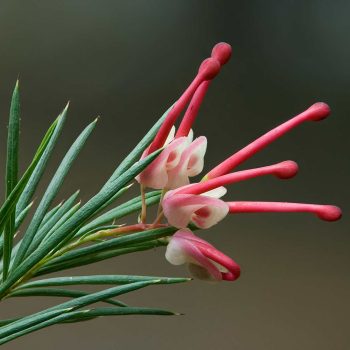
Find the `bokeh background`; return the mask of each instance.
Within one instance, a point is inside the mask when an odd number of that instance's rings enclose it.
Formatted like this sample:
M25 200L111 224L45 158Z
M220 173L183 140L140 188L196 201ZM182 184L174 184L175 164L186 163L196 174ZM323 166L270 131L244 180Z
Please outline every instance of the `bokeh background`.
M83 202L96 192L117 165L167 107L177 98L193 77L201 60L209 55L212 46L219 41L228 41L233 47L233 58L212 84L195 126L195 134L207 136L209 141L206 163L206 170L272 127L303 110L316 101L328 102L334 111L330 118L319 123L306 123L244 164L241 168L264 165L287 159L297 160L301 166L299 176L289 181L263 178L232 186L226 198L233 200L279 200L338 204L344 211L343 220L330 224L307 214L249 214L232 216L201 235L241 263L243 274L236 283L207 284L196 281L183 285L152 287L129 295L122 299L135 305L158 306L185 313L182 317L137 317L109 318L79 324L54 326L5 345L3 349L86 349L227 349L247 350L254 349L348 349L350 345L349 332L349 185L349 163L350 1L140 1L0 1L0 149L5 150L7 117L10 97L16 78L20 76L22 107L21 160L23 168L29 162L42 134L69 99L71 103L68 121L62 138L44 179L46 185L62 156L81 129L97 115L101 116L98 127L71 172L61 192L62 199L80 187ZM185 268L171 266L164 259L163 249L123 257L72 271L72 273L139 274L181 276L188 274ZM27 313L52 304L53 300L19 298L1 307L0 318ZM4 165L4 150L0 155L2 169Z

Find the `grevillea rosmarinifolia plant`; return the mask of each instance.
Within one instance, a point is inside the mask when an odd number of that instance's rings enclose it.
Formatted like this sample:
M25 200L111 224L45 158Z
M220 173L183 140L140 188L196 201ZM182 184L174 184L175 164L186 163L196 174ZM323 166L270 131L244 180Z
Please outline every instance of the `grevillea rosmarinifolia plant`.
M326 221L338 220L341 216L340 208L330 205L270 202L223 201L227 185L257 177L272 175L281 179L291 178L298 172L297 163L289 160L252 169L235 171L236 167L286 133L304 122L322 120L329 115L331 109L324 103L316 103L301 113L268 132L222 161L198 182L190 183L190 178L199 175L203 171L207 140L203 135L194 139L192 128L201 104L212 81L231 57L231 46L225 43L220 43L214 46L210 57L203 61L193 81L184 92L147 133L139 143L117 167L98 193L85 203L78 201L79 191L56 206L52 205L74 161L95 127L97 120L88 125L77 138L62 160L35 209L33 205L33 196L57 143L67 116L68 104L50 127L39 145L31 163L20 177L18 163L20 123L20 109L19 86L17 81L13 94L9 114L6 169L5 174L6 198L0 209L1 255L1 275L0 296L1 300L18 297L43 296L66 297L68 301L29 315L17 315L18 310L14 310L14 319L0 320L0 344L48 326L64 322L79 322L103 316L139 314L144 315L177 315L172 312L155 308L129 306L115 297L149 286L185 282L192 278L178 278L125 275L108 275L64 276L42 279L44 275L161 246L166 246L165 258L174 265L187 264L192 275L200 279L214 281L235 281L240 275L240 267L235 261L198 236L200 229L209 229L230 214L262 212L309 212ZM121 198L135 181L140 184L140 196L121 202ZM112 285L94 292L69 288L75 285ZM149 219L148 206L158 206L156 217ZM126 225L124 217L134 214L135 221ZM105 307L91 307L96 302L105 303ZM183 116L176 131L174 126L181 114ZM27 227L21 225L30 213Z

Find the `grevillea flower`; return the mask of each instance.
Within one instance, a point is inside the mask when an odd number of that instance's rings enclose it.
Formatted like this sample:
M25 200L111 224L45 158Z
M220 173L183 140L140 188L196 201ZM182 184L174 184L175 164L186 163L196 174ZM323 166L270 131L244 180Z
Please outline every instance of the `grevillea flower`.
M225 217L229 212L229 205L222 200L208 196L208 192L223 186L229 184L260 176L269 175L274 175L283 179L289 178L295 175L298 169L296 163L291 161L286 161L274 165L258 168L242 171L226 175L200 183L191 185L168 192L165 196L163 202L163 206L164 214L170 224L178 228L186 228L191 221L196 224L199 228L208 228L214 225Z
M218 281L224 280L231 281L236 280L240 275L240 266L230 258L218 250L208 242L196 236L188 229L183 229L176 232L170 239L165 255L167 260L174 265L178 265L187 264L193 276L203 280Z
M191 131L187 137L171 138L171 134L168 139L169 141L165 143L166 146L164 150L147 168L147 169L136 177L137 181L147 187L157 189L164 189L162 188L172 189L186 185L190 183L189 178L197 175L202 172L204 164L204 157L207 146L207 139L203 136L197 138L191 142L193 135ZM141 158L145 158L146 150Z
M165 149L154 162L150 165L136 178L138 182L147 187L158 189L166 188L171 189L189 184L189 178L198 175L203 169L205 150L206 152L207 140L203 136L196 139L192 142L188 142L188 138L191 128L198 113L201 104L208 89L210 82L218 73L222 65L228 61L231 55L231 46L225 43L219 43L213 48L211 57L203 61L194 80L170 110L149 148L144 152L143 157L165 145ZM166 140L169 136L171 129L188 102L189 104L182 121L174 138L169 144L166 144Z
M186 149L190 142L187 137L181 137L171 141L165 148L157 158L141 173L136 177L136 180L143 185L150 188L158 189L169 188L173 188L169 182L169 173L179 165L183 151ZM142 156L145 157L146 153Z
M330 205L322 205L298 203L272 202L224 202L220 200L207 197L201 194L218 187L260 176L269 175L274 175L283 179L289 178L295 175L298 171L298 167L296 163L291 161L287 161L270 166L240 171L228 174L227 173L266 146L296 126L305 121L317 121L323 119L329 115L330 109L325 103L316 103L304 112L275 128L250 144L227 159L212 170L204 177L202 182L172 191L168 192L163 201L164 214L171 225L180 228L186 227L191 221L201 228L207 228L212 226L225 217L227 213L260 212L307 212L316 214L320 218L327 221L338 220L341 216L341 211L338 207Z
M197 175L201 173L203 169L204 163L204 156L206 151L207 145L207 141L206 137L202 136L197 138L189 145L182 152L180 160L176 166L168 170L167 174L168 176L168 182L166 188L173 189L186 185L190 183L189 178Z
M189 178L198 175L203 170L207 139L201 136L192 141L191 129L212 79L217 75L223 65L230 59L232 49L228 44L220 43L213 48L210 58L203 61L194 80L170 110L153 141L144 153L143 157L164 146L163 152L136 179L144 186L163 190L163 195L154 224L159 224L164 215L170 225L180 229L169 241L166 257L171 263L177 265L187 263L192 273L199 278L213 280L236 280L240 272L238 265L207 242L197 237L187 228L191 222L199 228L207 229L221 221L230 213L277 212L302 212L313 213L323 220L330 221L338 220L341 216L341 211L338 207L331 205L279 202L225 201L221 198L226 192L227 185L262 176L271 175L281 179L292 178L298 172L298 165L290 160L271 165L246 170L234 171L236 167L283 135L304 122L322 120L331 113L327 104L320 102L316 103L303 112L271 130L229 157L207 173L199 183L190 184ZM187 110L175 134L174 125L180 114L188 103ZM141 221L145 222L145 207L143 203Z

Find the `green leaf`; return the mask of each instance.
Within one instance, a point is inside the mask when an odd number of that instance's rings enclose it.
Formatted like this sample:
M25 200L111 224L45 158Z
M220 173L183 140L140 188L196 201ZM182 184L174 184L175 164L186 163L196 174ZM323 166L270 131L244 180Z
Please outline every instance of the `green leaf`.
M41 159L48 145L55 130L58 121L56 120L45 135L43 140L39 146L37 151L32 162L27 169L20 180L17 183L15 187L11 193L6 199L0 209L0 232L2 232L4 225L14 209L18 200L35 168ZM28 205L26 204L18 213L19 213Z
M28 247L27 255L31 254L36 248L46 240L62 225L77 211L80 206L81 202L78 202L78 203L68 210L61 218L57 219L56 223L48 230L43 230L45 229L39 230L39 231L34 238L29 248Z
M78 196L80 191L78 190L69 198L65 202L61 203L49 211L45 216L42 222L36 235L34 236L36 241L40 236L40 239L46 235L52 228L61 218L67 211L71 209ZM13 255L15 256L17 252L21 242L20 240L13 249ZM17 220L23 220L20 215L16 220L16 230L18 229L17 224ZM27 207L28 211L33 202Z
M31 208L33 204L33 202L32 202L20 213L19 214L17 218L16 216L15 225L15 232L17 231L25 218L25 217ZM0 239L0 257L2 257L3 248L4 236L1 236ZM12 254L10 255L15 255L16 251L17 251L16 246L12 248ZM0 265L0 271L2 271L2 269L3 265L1 263Z
M8 297L20 297L37 296L58 297L62 297L75 298L85 296L91 294L85 291L75 290L70 290L54 288L28 288L30 289L16 290L9 294ZM127 305L119 301L111 299L104 299L103 302L117 306L123 307L127 306Z
M38 276L67 269L69 269L80 266L83 266L114 257L122 255L127 254L143 251L155 248L161 246L166 245L166 243L162 241L158 240L150 241L146 243L137 244L133 245L123 248L115 249L111 249L104 251L96 253L87 254L77 258L69 259L63 259L66 255L62 256L62 262L59 257L54 263L50 263L45 265L38 270L34 275Z
M13 92L10 110L8 131L7 146L6 176L5 182L6 188L6 196L7 199L17 184L18 170L19 137L20 117L19 83L17 81ZM6 279L8 272L11 256L13 242L13 238L15 233L15 222L16 218L15 213L11 213L8 219L4 232L3 255L3 279Z
M37 152L38 153L39 151L42 155L34 170L31 175L29 180L24 189L20 197L16 206L16 217L27 206L31 199L35 191L45 169L49 159L53 152L55 146L57 142L63 128L66 118L69 105L68 103L60 114L55 121L51 126L47 132Z
M159 284L170 284L186 282L191 280L191 278L176 278L149 276L121 275L90 275L86 276L57 277L33 281L25 283L21 287L15 290L21 290L27 288L47 287L58 286L81 285L114 285L127 284L135 282L157 280L159 281Z
M164 315L168 316L175 315L180 315L180 314L165 310L153 308L146 308L126 307L122 308L124 312L119 312L117 308L100 308L84 310L79 311L75 311L71 313L64 314L64 319L59 323L72 323L77 322L88 321L94 319L98 317L106 316L141 315Z
M23 331L34 325L47 320L53 317L66 312L75 310L100 301L111 298L139 289L158 283L157 279L152 281L137 282L125 285L114 287L101 291L89 294L89 295L80 297L52 307L29 316L24 317L1 328L0 329L0 343L6 336Z
M32 202L16 217L15 224L15 232L16 232L22 223L33 204L33 202ZM1 236L0 239L0 259L2 256L4 239L4 236ZM17 245L12 248L12 252L11 255L15 255L17 251L18 247ZM0 264L0 270L2 273L3 264Z
M180 315L169 311L160 309L152 308L144 308L126 307L121 308L97 308L78 311L74 311L65 313L30 327L24 329L1 339L0 344L6 343L16 338L52 325L59 323L74 322L94 319L95 317L110 316L133 315L165 315L163 316Z
M129 245L146 242L152 240L168 236L173 234L177 229L173 227L167 227L163 228L152 229L144 231L133 233L123 236L115 238L99 243L94 244L89 246L74 250L66 253L62 256L54 259L52 259L51 263L61 262L69 260L93 253L97 253L103 251L107 249L111 249L122 248Z
M10 335L21 331L26 328L36 324L42 322L66 312L70 311L73 308L57 309L49 309L44 313L39 313L28 316L14 321L0 328L0 344L4 338Z
M35 241L38 237L42 237L46 235L57 223L68 211L70 211L77 199L79 195L80 191L78 190L64 202L60 204L50 217L48 218L47 219L45 223L40 225L39 229L35 237Z
M40 230L44 225L46 225L48 221L52 219L52 218L61 207L63 205L63 201L48 211L45 215L39 227Z
M11 287L15 283L24 275L27 273L60 243L68 235L74 235L77 229L85 223L95 211L115 194L132 180L158 156L161 150L159 150L136 163L119 177L115 179L107 181L100 191L83 206L48 239L40 248L36 250L15 269L12 269L10 274L5 282L0 287L0 297L6 294L7 289Z
M88 227L84 227L80 230L77 230L78 232L68 236L60 242L60 244L55 247L55 251L59 250L60 249L72 240L77 234L77 237L81 238L86 235L90 233L95 229L97 230L100 225L98 225L93 227L89 226ZM127 191L132 185L131 183L130 185L126 186L120 190L100 207L92 214L90 218L94 217L98 213L100 212L106 207L113 202ZM98 217L96 220L98 221Z
M19 213L20 214L16 217L15 224L15 231L17 231L21 225L31 208L34 203L35 202L30 202L27 207L25 207L23 211Z
M11 319L6 319L0 320L0 327L4 326L20 319L21 318L13 318Z
M35 213L23 238L19 249L16 255L13 265L14 270L21 263L26 256L29 247L46 213L56 196L65 178L73 163L77 157L96 124L97 120L88 125L79 136L70 148L60 164L47 189Z
M137 211L141 209L141 196L132 199L114 208L103 214L80 229L77 233L75 237L80 237L85 234L85 232L89 231L99 226L119 219ZM159 202L160 196L160 191L153 191L146 194L146 204L149 206Z
M90 218L96 217L97 215L98 214L111 204L117 199L123 195L132 185L133 187L133 183L131 183L120 190L113 196L100 207L92 214Z
M163 122L166 117L172 108L173 104L162 116L154 125L142 139L137 145L129 154L120 164L117 168L112 175L110 179L116 179L132 166L135 162L139 160L142 154L146 148L150 145Z

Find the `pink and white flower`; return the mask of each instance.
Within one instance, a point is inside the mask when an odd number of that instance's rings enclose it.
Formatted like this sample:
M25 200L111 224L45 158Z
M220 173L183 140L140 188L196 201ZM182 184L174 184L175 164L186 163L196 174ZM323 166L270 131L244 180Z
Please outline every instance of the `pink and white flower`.
M219 281L223 280L232 281L236 280L240 275L240 266L230 258L218 250L212 245L206 241L196 236L188 229L183 229L176 232L170 239L165 255L167 260L174 265L178 265L187 264L193 276L203 280L215 281Z
M170 225L179 228L186 228L192 221L197 227L206 229L216 224L220 221L225 218L229 211L229 206L222 200L205 195L199 195L178 193L176 190L167 193L163 201L163 208L164 214Z
M234 280L239 277L240 269L236 263L207 242L197 237L187 227L191 222L199 228L207 229L221 221L228 214L266 212L303 212L312 213L325 221L335 221L341 217L341 211L338 207L331 205L279 202L225 201L219 198L226 194L226 185L262 176L272 175L284 180L293 177L298 172L298 165L292 161L286 161L267 166L232 172L235 168L280 137L304 122L322 120L331 113L327 104L320 102L316 103L303 112L269 131L229 157L207 173L199 183L190 184L189 178L198 175L203 170L207 141L203 135L192 141L191 129L212 79L217 75L223 65L229 60L232 50L228 44L218 43L212 50L211 57L203 61L194 80L170 110L153 141L143 156L147 155L163 146L165 150L136 178L144 186L164 190L165 194L162 200L155 223L161 223L163 213L169 224L179 229L169 241L166 253L166 259L174 265L187 264L194 275L202 279L215 280ZM176 133L174 133L174 123L187 104L187 109Z
M181 137L171 141L154 161L142 172L137 176L136 180L140 183L146 187L157 189L170 188L169 179L169 173L179 165L182 155L183 151L188 147L189 141L187 137ZM143 157L146 155L144 153Z
M274 175L280 178L289 178L295 175L298 169L296 163L291 161L287 161L269 166L247 170L225 175L217 178L179 188L179 189L167 192L162 202L164 214L170 225L180 228L186 228L191 221L200 228L208 228L214 225L223 219L229 212L229 205L222 200L212 197L217 192L210 192L218 189L222 190L223 186L228 184L245 180L259 176L270 175Z
M165 145L164 151L136 178L143 186L158 189L172 189L189 184L189 177L198 175L203 169L205 150L206 152L207 141L204 136L198 138L191 143L191 128L198 113L201 104L208 89L211 80L217 75L221 68L229 59L232 51L230 45L223 43L219 43L213 48L211 57L204 60L200 66L197 75L193 81L174 105L167 115L159 130L150 146L147 148L142 157L144 157ZM173 140L167 144L166 140L170 138L169 137L176 121L182 111L189 102L189 104L182 121Z

